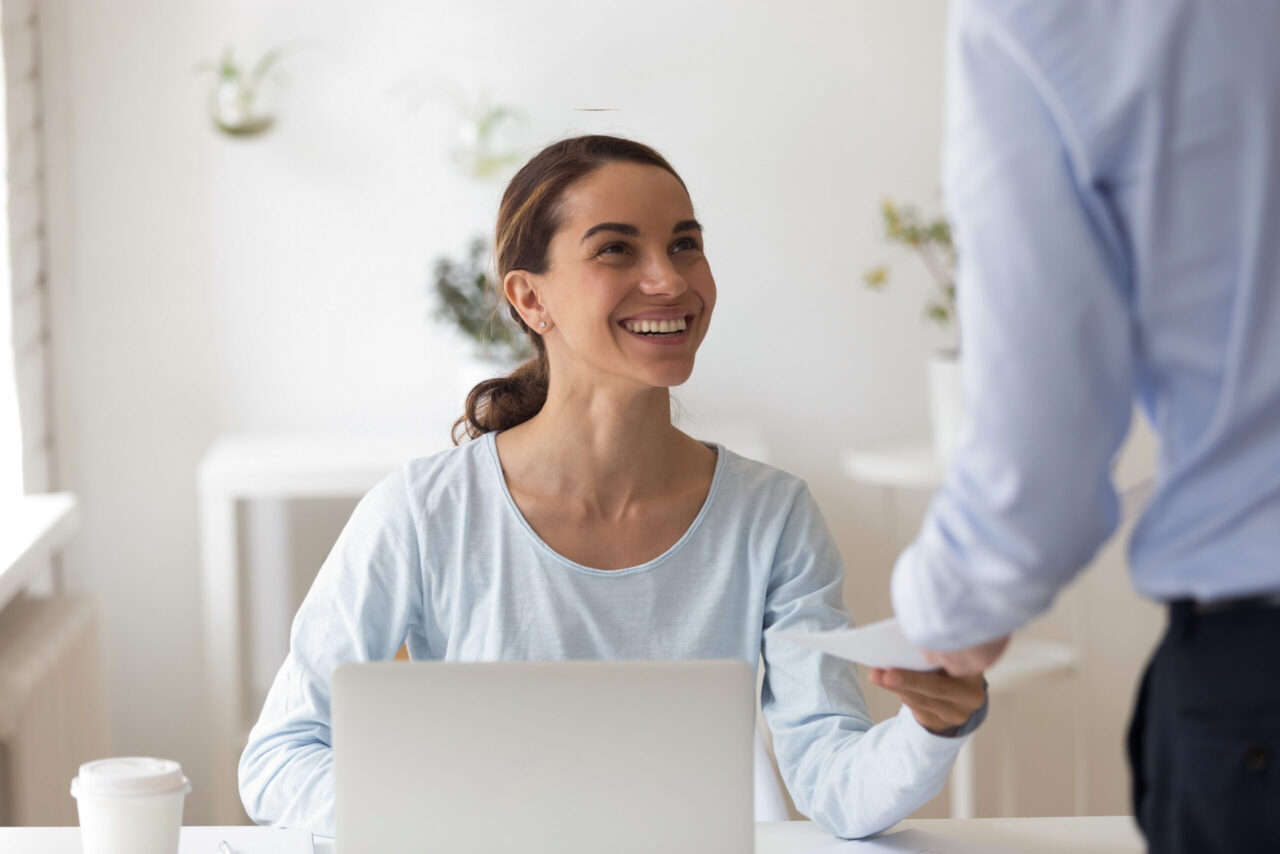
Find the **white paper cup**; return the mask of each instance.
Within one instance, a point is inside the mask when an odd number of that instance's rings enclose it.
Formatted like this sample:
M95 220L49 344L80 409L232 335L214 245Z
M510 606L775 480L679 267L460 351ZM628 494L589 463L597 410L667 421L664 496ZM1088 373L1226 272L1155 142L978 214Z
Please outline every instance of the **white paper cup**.
M169 760L138 757L122 757L95 761L81 765L78 776L71 782L71 794L77 799L83 854L177 854L185 795L192 789L178 762Z

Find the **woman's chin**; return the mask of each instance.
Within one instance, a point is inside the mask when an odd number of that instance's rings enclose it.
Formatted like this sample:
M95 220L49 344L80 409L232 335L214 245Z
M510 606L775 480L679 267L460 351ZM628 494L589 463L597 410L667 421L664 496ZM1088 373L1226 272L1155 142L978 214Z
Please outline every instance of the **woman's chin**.
M687 381L692 373L693 366L691 361L685 364L673 364L655 368L645 372L647 384L657 387L669 388L681 385Z
M598 380L605 380L605 376L610 378L607 383L622 379L641 388L669 388L681 385L689 379L694 368L692 354L679 358L655 359L628 359L616 361L606 367L599 365L604 376L598 376Z

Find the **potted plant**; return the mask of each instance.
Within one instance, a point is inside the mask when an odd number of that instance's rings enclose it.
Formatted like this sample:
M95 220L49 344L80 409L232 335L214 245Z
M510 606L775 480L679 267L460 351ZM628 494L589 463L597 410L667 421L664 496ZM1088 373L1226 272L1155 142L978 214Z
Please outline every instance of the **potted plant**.
M917 256L928 273L933 286L926 300L924 317L954 335L954 346L935 351L926 364L930 406L930 413L934 450L944 466L953 454L965 422L965 399L959 357L960 337L956 312L955 274L957 257L949 224L944 217L925 219L913 206L900 206L890 199L882 201L881 211L885 237L889 242L907 247ZM880 265L864 272L863 283L875 290L882 290L890 283L891 274L887 265Z
M461 261L442 256L434 263L433 288L438 302L434 313L436 318L451 323L473 342L473 361L460 371L459 386L463 398L480 381L505 374L533 356L533 348L524 332L505 314L506 303L490 281L486 239L477 236L470 243L466 256Z
M233 48L227 46L218 61L204 61L194 68L197 73L212 73L215 82L209 95L208 106L211 120L218 130L232 137L250 137L264 134L275 122L273 96L279 78L269 76L282 56L281 50L270 50L251 66L236 59Z
M457 133L457 143L452 152L453 163L467 176L478 181L496 180L508 174L508 170L520 163L526 157L517 141L522 127L528 121L525 113L517 107L505 104L492 104L487 94L483 94L473 103L469 103L460 98L454 98L459 114Z

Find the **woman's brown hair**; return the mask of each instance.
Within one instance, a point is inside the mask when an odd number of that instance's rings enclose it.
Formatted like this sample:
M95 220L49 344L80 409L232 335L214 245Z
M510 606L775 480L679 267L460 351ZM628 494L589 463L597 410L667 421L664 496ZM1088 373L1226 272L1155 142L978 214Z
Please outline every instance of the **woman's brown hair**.
M562 200L568 188L609 162L629 162L655 166L665 170L685 185L671 165L656 150L635 141L612 136L586 135L561 140L544 148L519 170L505 190L498 213L494 247L495 276L492 281L499 301L506 301L502 283L509 272L520 269L537 275L547 272L549 244L562 223ZM508 375L483 381L468 393L464 415L455 423L452 433L455 444L460 443L460 432L471 440L489 432L505 430L531 419L545 404L549 382L549 365L543 337L528 327L513 306L508 304L509 315L530 339L535 349L535 356Z

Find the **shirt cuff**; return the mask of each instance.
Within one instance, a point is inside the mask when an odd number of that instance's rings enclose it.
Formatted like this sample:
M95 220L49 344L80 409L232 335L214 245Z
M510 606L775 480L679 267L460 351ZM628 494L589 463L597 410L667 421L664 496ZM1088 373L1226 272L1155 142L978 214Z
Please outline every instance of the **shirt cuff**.
M926 562L939 559L938 549L934 548L928 531L923 531L920 537L899 556L890 580L891 601L903 635L915 645L930 651L955 651L978 645L1010 633L1029 619L1015 613L1014 603L1002 602L997 607L975 595L974 585L954 577L949 572L932 569Z

